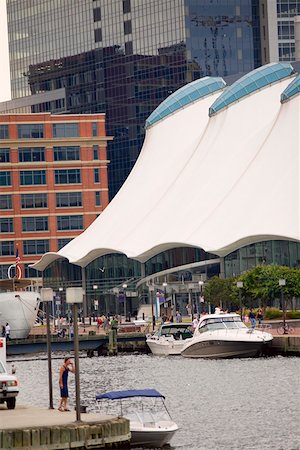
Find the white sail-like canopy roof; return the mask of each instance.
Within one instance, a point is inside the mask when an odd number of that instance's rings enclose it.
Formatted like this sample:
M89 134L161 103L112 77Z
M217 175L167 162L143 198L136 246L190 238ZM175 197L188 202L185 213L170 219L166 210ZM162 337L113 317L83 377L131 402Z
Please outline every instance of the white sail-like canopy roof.
M139 158L127 180L118 194L91 226L57 253L46 253L33 267L41 271L54 260L62 257L83 267L96 258L104 254L119 252L143 262L158 253L167 249L184 245L202 248L206 251L223 256L244 245L266 239L283 239L300 241L299 174L299 149L300 95L288 95L288 101L280 102L281 95L295 79L293 68L288 64L281 63L268 65L254 71L223 91L224 83L219 79L206 78L190 84L179 90L179 102L184 96L184 89L193 90L194 83L199 95L175 105L176 92L168 98L167 113L163 102L148 119L145 142ZM211 86L214 82L216 87L201 92L200 83Z

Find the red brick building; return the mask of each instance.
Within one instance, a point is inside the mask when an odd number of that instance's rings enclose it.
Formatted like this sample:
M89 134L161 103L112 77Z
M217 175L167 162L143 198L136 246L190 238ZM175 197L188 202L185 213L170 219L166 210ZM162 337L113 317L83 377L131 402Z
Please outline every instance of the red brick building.
M107 155L106 151L107 141L112 138L105 136L105 114L65 115L45 114L18 114L0 115L0 278L6 278L8 267L16 261L16 248L21 259L22 276L33 276L37 274L27 266L39 259L40 255L48 251L56 251L89 226L108 204Z

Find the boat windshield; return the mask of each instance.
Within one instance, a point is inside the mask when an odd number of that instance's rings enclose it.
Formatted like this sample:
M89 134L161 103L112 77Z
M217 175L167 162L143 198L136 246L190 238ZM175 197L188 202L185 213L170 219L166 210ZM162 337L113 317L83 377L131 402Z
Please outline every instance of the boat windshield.
M160 328L159 335L162 336L172 336L177 340L182 339L186 339L192 337L193 333L192 332L192 325L188 324L184 325L177 324L179 325L173 326L164 326Z
M246 328L246 325L242 322L240 317L220 317L218 318L209 318L202 321L199 327L200 334L201 333L206 332L206 331L230 329Z

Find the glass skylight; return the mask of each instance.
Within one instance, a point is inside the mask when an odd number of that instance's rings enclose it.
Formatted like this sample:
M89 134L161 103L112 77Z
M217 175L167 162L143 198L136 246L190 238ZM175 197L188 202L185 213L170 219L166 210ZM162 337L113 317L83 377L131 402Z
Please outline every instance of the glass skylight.
M199 99L204 97L224 88L226 85L225 81L219 77L205 77L194 81L184 86L176 91L164 100L151 114L146 121L145 129L146 129L170 114Z
M281 103L283 103L289 101L291 98L300 93L300 75L298 75L286 88L282 93L281 96Z
M291 75L296 72L290 63L270 63L252 71L238 80L230 86L220 95L209 109L209 115L212 116L219 112L231 104L252 93Z

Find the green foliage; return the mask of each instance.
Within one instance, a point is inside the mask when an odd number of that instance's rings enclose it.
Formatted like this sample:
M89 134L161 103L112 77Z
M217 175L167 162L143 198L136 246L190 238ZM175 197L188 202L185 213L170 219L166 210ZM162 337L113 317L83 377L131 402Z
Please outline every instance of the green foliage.
M285 266L265 265L257 266L241 275L238 279L239 281L243 281L243 289L245 296L251 299L261 299L264 304L269 299L271 300L275 298L280 298L282 289L284 294L285 298L300 297L300 270L289 268ZM286 285L282 288L279 285L279 279L286 279Z
M205 300L216 306L221 304L225 309L229 302L236 302L233 290L233 279L222 279L216 276L210 279L205 285L205 290L204 294L205 296Z
M278 319L282 318L283 314L282 311L277 308L266 308L264 315L264 319Z
M290 319L300 319L300 311L288 311L287 314L287 318Z
M281 298L281 289L283 289L283 293L286 300L295 297L300 297L300 269L289 268L285 266L267 265L260 265L244 273L237 278L222 279L216 276L212 278L206 283L204 292L205 300L215 305L221 305L226 308L230 302L239 305L239 295L241 292L242 298L242 302L244 306L251 307L254 301L261 301L262 306L266 305L268 301ZM243 287L240 292L236 285L237 281L243 281ZM279 279L286 279L286 286L283 287L279 286ZM270 313L276 315L275 311Z

